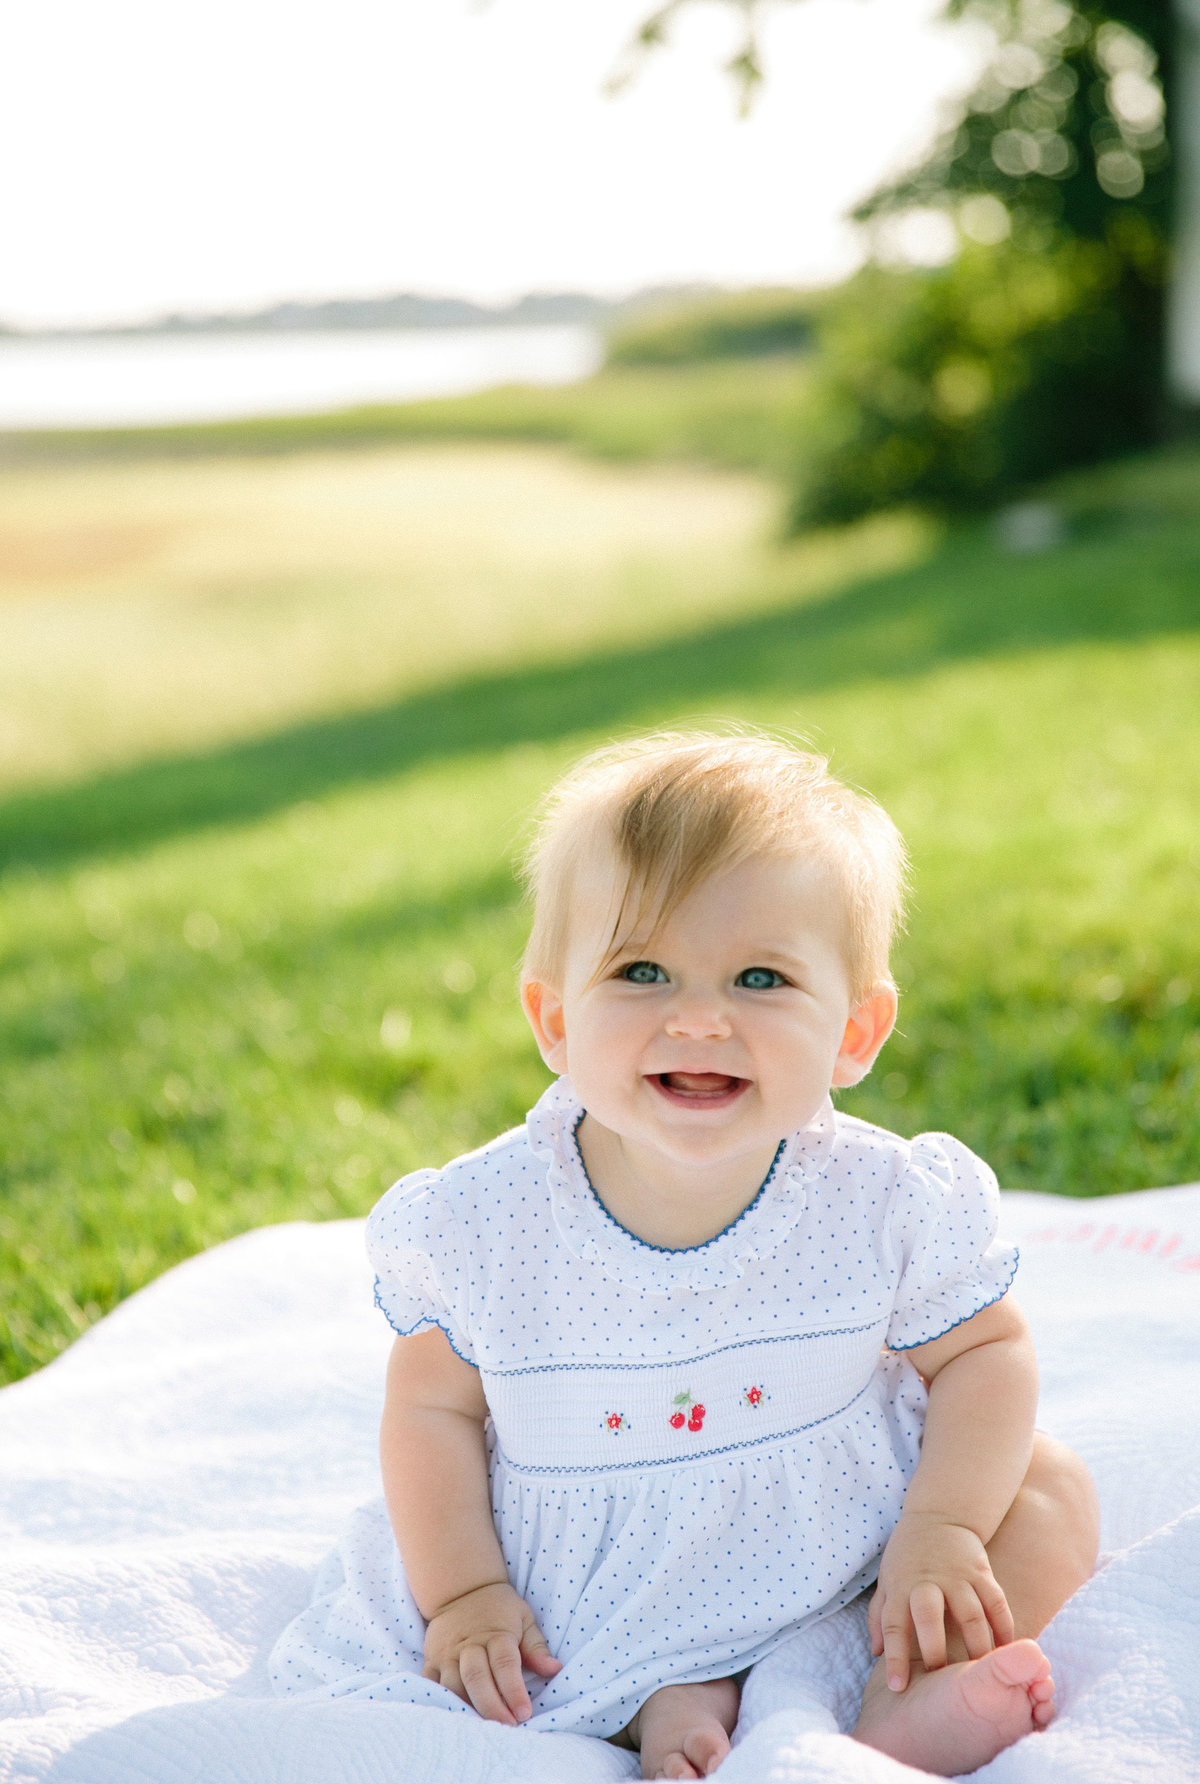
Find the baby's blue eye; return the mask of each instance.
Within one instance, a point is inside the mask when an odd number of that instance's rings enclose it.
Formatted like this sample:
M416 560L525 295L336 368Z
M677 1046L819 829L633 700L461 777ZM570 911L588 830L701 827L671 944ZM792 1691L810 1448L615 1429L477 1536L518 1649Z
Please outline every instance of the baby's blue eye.
M647 961L637 961L627 965L621 969L620 976L627 981L637 984L661 983L666 981L666 973L655 963Z
M775 988L785 983L782 975L773 969L761 968L748 968L740 974L735 982L738 986L753 990L763 990Z

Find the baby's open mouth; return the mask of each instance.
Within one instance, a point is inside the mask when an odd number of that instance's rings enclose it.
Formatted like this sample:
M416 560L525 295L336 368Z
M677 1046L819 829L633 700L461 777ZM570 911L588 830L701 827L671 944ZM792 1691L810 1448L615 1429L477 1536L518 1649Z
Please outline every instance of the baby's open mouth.
M675 1097L698 1103L706 1103L720 1101L734 1094L744 1087L748 1081L729 1074L710 1072L688 1072L676 1071L657 1074L654 1080L663 1091Z

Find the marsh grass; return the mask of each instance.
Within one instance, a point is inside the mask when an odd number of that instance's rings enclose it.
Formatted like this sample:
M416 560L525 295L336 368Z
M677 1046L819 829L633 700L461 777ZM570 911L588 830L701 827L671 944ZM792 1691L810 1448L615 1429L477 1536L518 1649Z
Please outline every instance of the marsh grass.
M751 478L663 469L588 468L544 449L440 446L252 459L81 465L9 473L0 483L0 785L76 776L101 766L268 732L300 716L370 704L452 678L575 652L644 630L667 632L682 618L721 610L731 590L779 582L769 549L771 494Z
M618 601L536 662L447 645L434 669L349 712L321 697L261 737L238 735L189 751L186 724L166 755L151 736L121 766L13 792L0 809L0 1034L4 1174L0 1205L4 1363L10 1375L38 1366L117 1300L182 1256L256 1223L362 1212L402 1170L441 1160L518 1120L545 1080L516 1008L513 979L525 927L510 867L535 801L557 769L595 741L651 723L721 716L803 732L894 811L914 850L917 894L897 965L903 996L901 1030L849 1108L906 1132L945 1127L992 1158L1007 1185L1092 1195L1200 1176L1196 1107L1200 997L1197 690L1200 685L1200 465L1182 455L1080 481L1064 496L1074 527L1065 544L1029 559L1001 555L985 528L937 540L918 531L844 543L843 574L775 559L769 591L754 569L763 507L730 497L727 563L745 563L707 605L684 600L641 632ZM696 560L686 502L679 507L679 562Z
M624 462L669 461L772 473L792 470L800 409L811 380L811 366L803 355L777 356L677 365L607 365L589 379L558 387L506 386L460 396L394 404L372 404L321 414L116 429L25 431L0 435L0 464L187 458L275 456L330 448L340 450L400 442L487 441L566 446L593 458Z
M903 517L877 521L848 534L777 546L775 493L757 478L674 466L589 465L546 447L439 445L259 458L88 464L10 471L0 482L0 788L69 779L114 765L274 732L291 721L369 707L451 682L667 637L727 614L796 604L877 568L908 562L926 550L931 533Z

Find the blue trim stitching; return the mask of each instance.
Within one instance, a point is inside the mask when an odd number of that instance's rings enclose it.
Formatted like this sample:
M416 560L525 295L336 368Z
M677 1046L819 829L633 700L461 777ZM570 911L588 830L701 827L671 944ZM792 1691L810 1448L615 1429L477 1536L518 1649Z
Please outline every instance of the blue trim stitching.
M649 1469L674 1469L695 1464L716 1457L749 1449L759 1449L787 1441L842 1415L867 1393L872 1384L873 1378L842 1406L819 1418L785 1431L757 1436L743 1443L728 1444L711 1450L689 1453L686 1457L672 1456L656 1460L545 1466L517 1464L501 1451L506 1466L514 1473L532 1476L555 1475L574 1475L618 1472L631 1473Z
M384 1304L380 1294L381 1277L376 1276L375 1281L374 1304L383 1314L389 1325L400 1338L413 1335L419 1331L434 1328L442 1331L455 1355L469 1366L478 1370L478 1365L458 1349L452 1334L446 1325L430 1316L420 1317L414 1325L406 1329L398 1327Z
M587 1112L583 1110L571 1131L571 1136L585 1183L604 1217L623 1235L644 1249L670 1257L692 1256L716 1244L734 1230L751 1212L763 1196L774 1176L781 1157L787 1144L787 1136L780 1142L767 1174L752 1200L735 1219L708 1240L694 1246L682 1247L671 1247L656 1245L642 1239L616 1219L606 1207L592 1183L583 1159L577 1133Z
M891 1351L902 1352L921 1347L938 1339L996 1303L1006 1294L1015 1277L1019 1261L1019 1248L1013 1247L1016 1254L1011 1270L1003 1286L993 1297L976 1308L972 1313L954 1321L941 1331L927 1338L907 1344L896 1344L888 1343L886 1347Z
M484 1367L483 1372L491 1376L504 1377L571 1371L631 1372L664 1369L678 1369L700 1364L722 1354L758 1345L798 1341L802 1342L865 1332L886 1321L886 1314L859 1325L808 1333L788 1333L734 1342L704 1353L693 1354L683 1359L666 1358L659 1362L640 1363L608 1362L568 1362L508 1367Z

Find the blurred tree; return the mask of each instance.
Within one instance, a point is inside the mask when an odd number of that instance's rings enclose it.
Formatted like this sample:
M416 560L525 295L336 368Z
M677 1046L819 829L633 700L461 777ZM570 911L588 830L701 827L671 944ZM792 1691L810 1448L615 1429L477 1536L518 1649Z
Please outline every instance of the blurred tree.
M795 519L831 520L910 499L953 510L989 505L1056 471L1153 444L1167 426L1166 311L1174 192L1165 125L1174 33L1168 0L949 0L952 14L987 22L995 43L981 76L922 165L873 194L857 211L875 235L876 259L886 260L889 234L932 208L953 220L962 251L947 267L896 278L869 267L829 309L820 382L822 424L802 473Z
M923 163L871 195L856 213L871 232L874 262L826 306L819 397L823 416L802 469L796 519L833 519L909 497L949 508L986 504L1055 469L1153 442L1166 428L1171 398L1200 404L1200 0L945 0L946 16L984 23L994 45L976 87L959 103ZM887 271L887 262L903 258L904 233L934 210L953 222L961 251L951 264L934 270ZM755 0L726 0L745 20L745 36L730 66L746 103L761 77ZM671 17L689 0L669 0L642 29L646 47L662 40ZM1182 154L1167 141L1168 116ZM1176 284L1167 322L1173 261Z
M1120 350L1132 402L1142 409L1141 431L1152 431L1162 404L1166 290L1173 211L1173 168L1166 137L1167 95L1173 83L1174 24L1169 0L948 0L951 16L980 18L994 29L997 44L980 81L922 166L871 196L856 214L870 221L926 204L950 209L964 238L992 246L1009 239L1016 247L1037 253L1069 241L1093 244L1095 269L1112 287L1109 302L1121 314L1123 343L1110 339L1107 351Z

